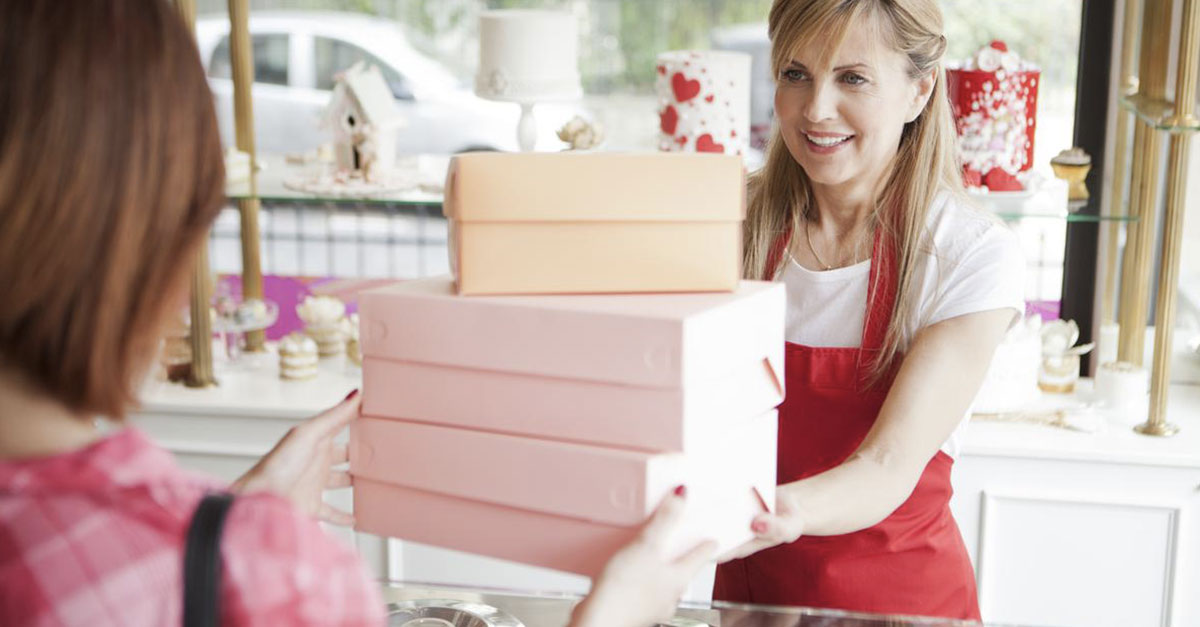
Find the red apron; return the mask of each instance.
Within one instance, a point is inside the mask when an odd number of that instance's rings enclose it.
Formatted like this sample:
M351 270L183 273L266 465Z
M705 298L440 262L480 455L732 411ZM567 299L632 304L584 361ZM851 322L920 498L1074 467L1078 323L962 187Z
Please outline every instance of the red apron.
M952 459L940 450L928 463L911 496L890 516L870 528L839 536L809 536L718 566L713 598L730 602L833 608L872 613L933 616L980 620L973 569L950 509ZM866 382L872 359L882 346L895 298L896 275L892 267L894 258L883 238L876 236L861 349L811 347L788 342L785 353L786 399L779 409L778 484L785 484L812 476L843 463L859 446L876 420L895 373L871 388Z

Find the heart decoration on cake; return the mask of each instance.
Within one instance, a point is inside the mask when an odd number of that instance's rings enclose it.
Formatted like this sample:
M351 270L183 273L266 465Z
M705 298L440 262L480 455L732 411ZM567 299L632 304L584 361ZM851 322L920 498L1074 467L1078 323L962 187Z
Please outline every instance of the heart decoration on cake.
M674 94L676 100L681 103L685 102L693 98L699 94L701 87L699 80L688 79L680 72L676 72L672 77L672 87Z
M656 90L658 97L659 132L658 143L661 150L683 152L707 152L742 155L749 149L750 87L751 56L747 53L724 51L684 51L663 52L656 59Z
M660 130L667 135L674 135L676 131L678 120L678 114L674 106L668 105L660 114Z
M724 145L714 142L712 135L707 133L698 137L696 143L696 148L697 152L707 152L724 153L725 149Z

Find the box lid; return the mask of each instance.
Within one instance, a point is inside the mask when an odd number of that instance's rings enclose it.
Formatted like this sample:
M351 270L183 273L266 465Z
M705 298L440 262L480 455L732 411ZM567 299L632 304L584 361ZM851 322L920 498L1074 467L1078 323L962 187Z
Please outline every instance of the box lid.
M627 221L741 221L745 213L745 167L739 156L702 153L490 153L466 153L454 157L448 170L443 207L445 217L462 222Z
M731 373L738 364L766 362L783 386L785 292L781 283L744 281L731 293L534 296L456 296L450 277L437 277L389 285L359 294L361 339L363 356L540 376L658 387L696 386Z

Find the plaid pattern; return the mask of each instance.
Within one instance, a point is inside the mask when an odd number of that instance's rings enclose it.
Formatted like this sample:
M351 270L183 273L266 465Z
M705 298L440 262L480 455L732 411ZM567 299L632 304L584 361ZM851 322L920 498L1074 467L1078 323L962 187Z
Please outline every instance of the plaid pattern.
M130 427L76 452L46 458L0 463L0 625L83 625L96 626L177 625L181 623L183 543L192 513L204 493L222 487L216 482L187 474L178 468L170 454ZM260 494L238 497L229 514L223 534L222 624L232 625L383 625L383 608L378 591L354 553L323 533L318 523L276 496Z

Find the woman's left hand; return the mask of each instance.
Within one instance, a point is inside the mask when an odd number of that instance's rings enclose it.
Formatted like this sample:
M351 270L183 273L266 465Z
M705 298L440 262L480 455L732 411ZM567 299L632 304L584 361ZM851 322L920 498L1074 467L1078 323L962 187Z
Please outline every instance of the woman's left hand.
M231 492L242 493L268 491L289 499L298 509L327 522L340 525L352 525L352 515L329 505L322 500L325 489L349 487L350 475L344 470L335 470L334 466L348 462L348 450L346 444L335 444L334 439L359 413L361 400L356 389L340 403L292 428L256 465L231 485Z
M784 484L776 487L776 503L774 512L765 512L755 517L751 523L751 529L755 535L753 539L719 556L717 561L722 562L745 557L767 548L796 541L803 535L805 523L794 486Z

